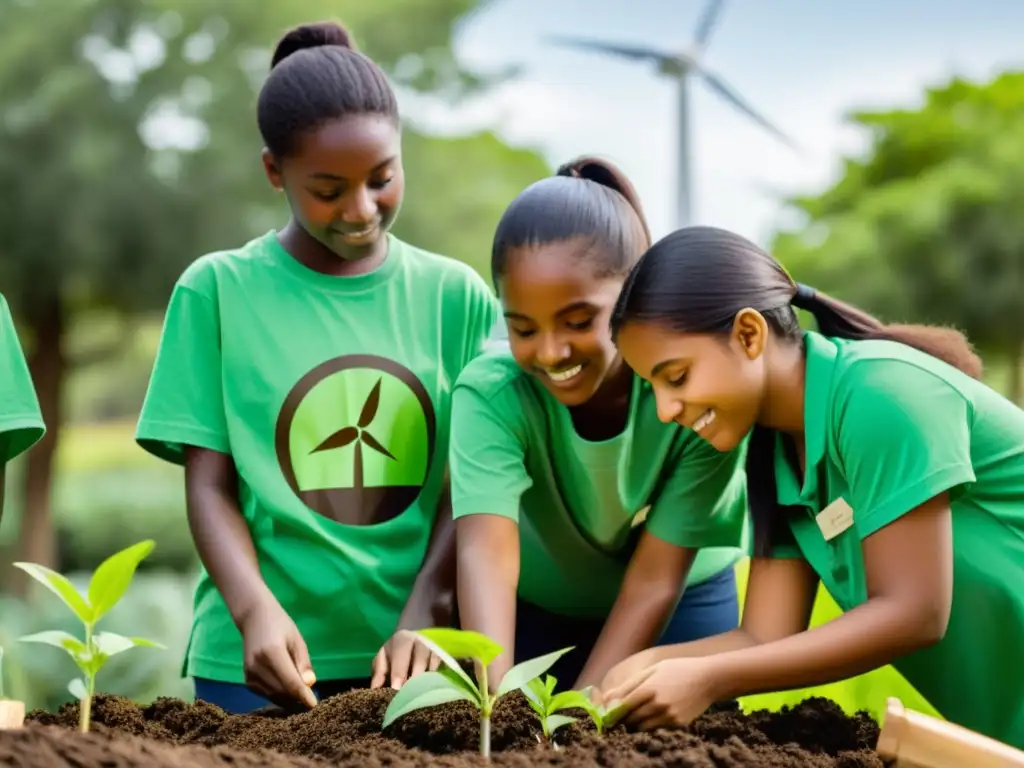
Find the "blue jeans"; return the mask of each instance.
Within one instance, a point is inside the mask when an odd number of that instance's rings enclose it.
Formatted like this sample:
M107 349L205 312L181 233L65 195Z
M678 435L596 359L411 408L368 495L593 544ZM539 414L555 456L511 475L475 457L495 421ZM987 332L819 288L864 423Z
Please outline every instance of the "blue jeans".
M559 682L559 689L574 685L604 625L605 618L575 618L552 613L520 600L517 607L515 663L573 645L574 650L561 657L549 671ZM691 641L726 632L737 627L739 622L739 604L734 569L730 567L696 585L688 586L656 645L667 645Z

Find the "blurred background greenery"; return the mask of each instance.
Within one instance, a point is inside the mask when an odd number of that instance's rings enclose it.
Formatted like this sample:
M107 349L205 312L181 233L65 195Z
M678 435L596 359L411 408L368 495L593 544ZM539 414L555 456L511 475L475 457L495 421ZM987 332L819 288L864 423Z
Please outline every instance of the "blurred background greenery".
M235 0L14 0L0 4L0 183L9 193L0 209L0 288L14 311L50 431L44 441L9 469L8 498L0 536L0 645L5 647L6 694L50 709L69 699L65 686L74 673L69 658L14 643L16 636L42 628L74 628L52 596L38 595L9 563L16 559L44 563L81 579L107 555L147 537L158 541L127 597L109 618L109 630L162 640L170 651L140 650L118 657L102 672L100 688L146 700L159 694L189 696L189 686L177 676L189 626L196 558L184 517L182 472L147 456L133 441L134 424L157 344L163 309L176 276L200 253L240 243L284 222L285 209L262 177L253 98L269 63L270 48L285 28L304 21L338 17L353 31L360 47L388 69L401 94L419 94L454 103L516 75L514 71L470 72L452 52L452 42L465 18L487 4L476 0L292 0L283 4ZM835 185L791 201L800 223L776 234L775 250L796 277L893 320L955 323L969 332L984 354L991 383L1019 403L1022 397L1024 225L1019 215L1024 199L1024 73L1009 72L983 84L956 80L926 93L921 107L849 115L871 139L866 155L847 159ZM489 130L467 135L429 135L408 119L404 137L407 195L395 232L412 243L464 260L486 277L490 238L499 215L518 190L553 170L538 151L507 145ZM877 704L902 685L885 669L864 680L827 690L849 708ZM817 620L835 615L824 595ZM771 706L794 697L757 697Z

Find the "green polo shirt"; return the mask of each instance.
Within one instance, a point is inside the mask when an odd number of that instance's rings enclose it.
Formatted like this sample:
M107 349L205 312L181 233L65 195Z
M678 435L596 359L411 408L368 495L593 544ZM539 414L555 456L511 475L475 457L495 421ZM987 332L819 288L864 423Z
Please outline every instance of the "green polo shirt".
M25 452L39 441L45 433L45 426L21 344L6 300L0 294L0 386L0 467ZM0 495L0 507L3 500Z
M1024 411L982 383L928 355L896 342L833 340L808 331L805 405L806 479L801 481L778 444L775 463L779 503L806 508L789 519L793 540L776 546L776 556L805 556L843 611L868 601L861 541L941 492L950 492L954 543L954 590L952 610L945 638L936 645L892 661L893 665L946 719L1017 747L1024 747L1024 672L1020 671L1024 641ZM816 516L836 501L850 505L851 513Z

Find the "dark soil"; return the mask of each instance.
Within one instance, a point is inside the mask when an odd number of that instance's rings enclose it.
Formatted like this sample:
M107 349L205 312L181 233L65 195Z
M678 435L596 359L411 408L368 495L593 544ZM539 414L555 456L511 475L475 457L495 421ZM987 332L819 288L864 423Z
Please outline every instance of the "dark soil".
M228 765L237 768L411 768L430 765L457 768L486 764L477 754L478 728L475 709L463 702L412 712L381 733L380 726L392 692L387 689L354 691L325 700L313 711L290 715L276 708L245 716L231 716L208 704L161 698L145 708L118 697L98 695L93 704L93 732L77 733L78 704L65 705L56 715L37 710L29 714L24 730L0 732L0 766L14 768L209 768ZM587 766L722 768L763 766L767 768L881 768L883 764L874 751L879 727L864 713L850 719L831 701L811 698L795 708L776 713L760 712L743 715L734 707L719 707L701 717L685 730L660 730L649 733L631 733L621 726L599 738L583 712L579 721L557 732L558 749L538 744L539 723L518 691L497 703L492 722L492 764L499 766L557 766L564 768Z

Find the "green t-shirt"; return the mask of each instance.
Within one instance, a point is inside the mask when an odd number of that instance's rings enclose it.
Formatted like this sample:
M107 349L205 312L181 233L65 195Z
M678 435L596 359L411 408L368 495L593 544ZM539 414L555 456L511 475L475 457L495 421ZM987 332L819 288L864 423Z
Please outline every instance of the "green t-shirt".
M45 433L45 425L42 418L38 401L23 351L6 299L0 293L0 368L4 372L0 379L0 465L7 463L26 451L41 439Z
M954 546L954 597L947 633L939 644L892 661L893 666L947 719L1017 747L1024 747L1024 673L1020 672L1024 631L1024 411L982 383L917 350L893 342L832 340L808 331L805 405L806 481L801 481L778 446L775 463L779 503L807 508L790 516L790 529L796 542L779 543L777 556L805 556L844 611L868 600L861 545L864 539L943 491L951 493ZM841 499L831 510L818 525L817 513ZM824 532L838 533L828 541Z
M521 545L519 595L527 601L562 615L606 616L616 597L627 566L634 527L643 524L658 537L677 545L700 548L687 583L698 583L732 565L744 554L747 514L743 447L729 454L720 453L690 430L658 421L652 389L638 377L634 379L626 430L608 441L588 442L574 430L570 413L531 376L522 370L507 351L493 350L473 361L461 375L453 394L451 466L453 509L455 518L473 514L497 514L518 521Z
M371 274L340 278L311 271L291 257L272 231L238 249L205 255L187 269L173 290L152 377L136 431L142 447L171 462L182 463L184 444L230 453L238 467L240 506L252 534L265 582L299 627L319 680L369 676L372 658L394 630L425 553L443 487L448 448L451 388L461 370L480 350L498 315L498 303L483 280L462 263L414 248L390 236L387 260ZM217 589L204 570L198 588L185 674L231 682L243 682L242 640Z

